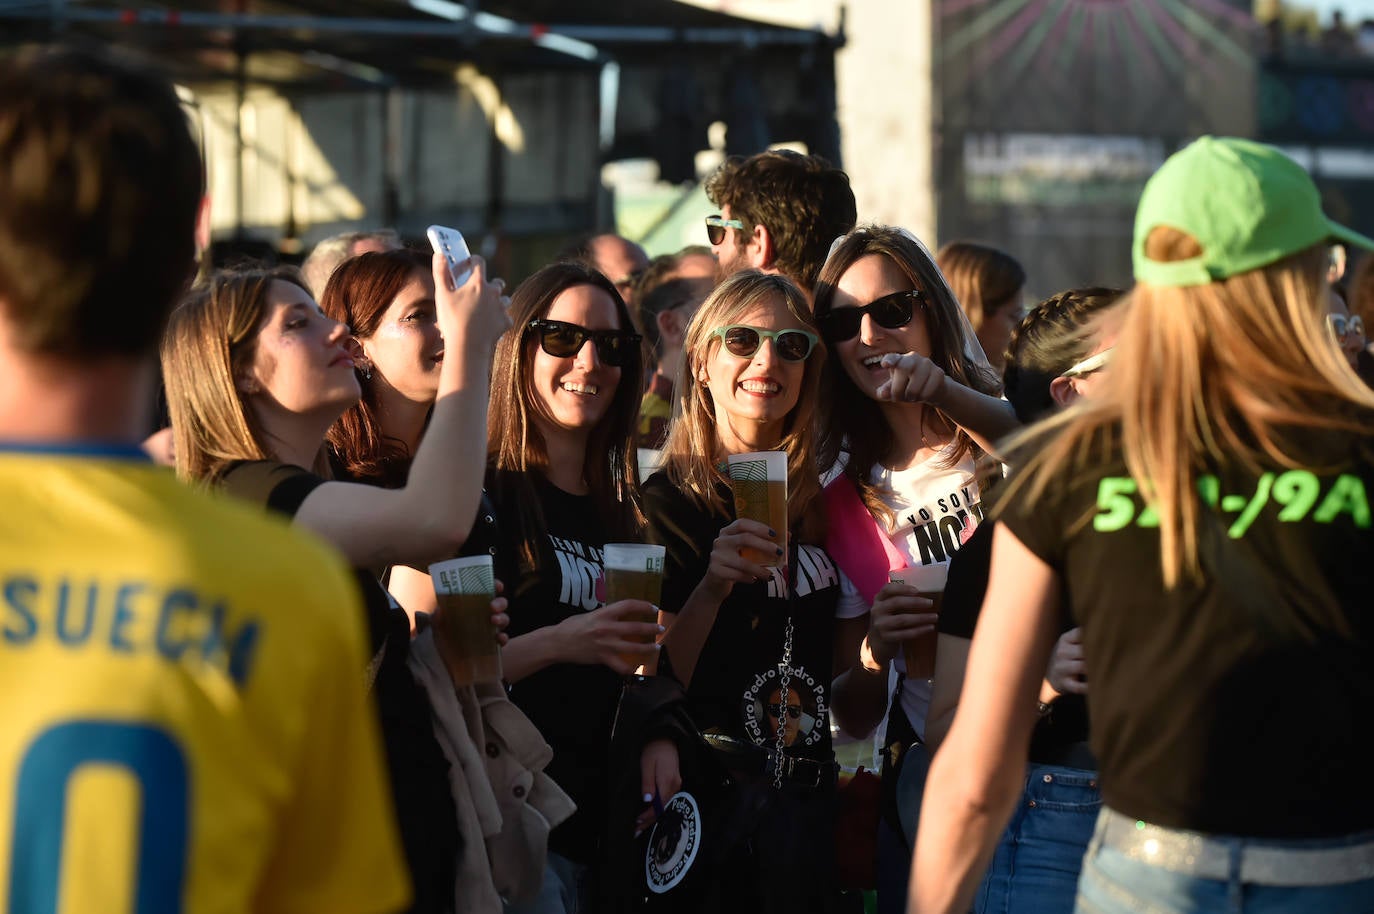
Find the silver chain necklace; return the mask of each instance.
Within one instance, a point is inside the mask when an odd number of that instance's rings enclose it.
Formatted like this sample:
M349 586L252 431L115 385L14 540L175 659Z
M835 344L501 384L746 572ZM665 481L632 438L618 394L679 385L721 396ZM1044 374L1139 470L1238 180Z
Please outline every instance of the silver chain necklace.
M781 789L785 756L786 717L788 708L792 670L791 666L792 644L794 630L790 604L786 623L782 658L778 666L780 680L779 693L778 724L776 730L773 786L777 789Z

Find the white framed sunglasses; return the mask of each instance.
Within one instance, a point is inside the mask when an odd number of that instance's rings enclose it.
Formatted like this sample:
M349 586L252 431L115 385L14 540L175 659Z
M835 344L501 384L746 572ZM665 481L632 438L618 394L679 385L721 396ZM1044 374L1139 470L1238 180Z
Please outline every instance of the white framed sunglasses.
M808 331L799 329L771 330L744 325L731 325L713 329L707 335L707 339L720 337L726 350L732 355L739 358L752 358L766 339L772 341L777 355L785 361L794 362L804 362L814 350L819 338Z
M1062 373L1060 377L1068 379L1083 377L1103 369L1109 362L1113 348L1107 348L1085 358Z

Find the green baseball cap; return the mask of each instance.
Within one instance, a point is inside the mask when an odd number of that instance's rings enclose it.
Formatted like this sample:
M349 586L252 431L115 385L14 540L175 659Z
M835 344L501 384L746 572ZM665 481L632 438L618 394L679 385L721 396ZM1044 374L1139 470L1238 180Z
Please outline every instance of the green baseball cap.
M1147 182L1139 202L1134 229L1133 264L1136 281L1159 286L1196 286L1224 279L1268 265L1324 241L1339 242L1374 250L1374 241L1328 219L1322 211L1319 192L1307 172L1291 158L1272 146L1244 139L1204 136L1172 155ZM1198 241L1204 252L1193 259L1165 262L1150 260L1145 253L1145 239L1160 225L1183 231Z

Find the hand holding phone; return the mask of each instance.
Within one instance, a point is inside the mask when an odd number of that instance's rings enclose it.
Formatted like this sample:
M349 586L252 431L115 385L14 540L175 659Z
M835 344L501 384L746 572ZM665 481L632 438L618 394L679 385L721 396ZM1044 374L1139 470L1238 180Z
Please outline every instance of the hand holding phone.
M468 279L471 274L470 251L461 233L455 229L437 225L432 225L425 231L434 251L444 256L452 284L451 288L456 289L462 286Z

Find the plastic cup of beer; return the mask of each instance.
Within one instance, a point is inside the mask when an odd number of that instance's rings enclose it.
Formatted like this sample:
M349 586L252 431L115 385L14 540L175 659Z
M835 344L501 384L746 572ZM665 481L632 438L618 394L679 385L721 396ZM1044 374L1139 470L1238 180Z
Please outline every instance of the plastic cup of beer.
M777 534L777 542L783 553L764 553L754 549L743 549L742 558L766 566L784 566L787 552L787 453L783 451L766 451L728 455L727 468L731 483L736 517L754 520L766 525Z
M919 610L919 612L932 612L938 615L941 609L947 566L939 565L917 569L907 568L891 572L889 576L890 582L908 584L918 589L918 595L931 600L933 604L929 610ZM932 632L913 639L905 640L902 644L907 677L913 679L928 679L934 676L938 632Z
M645 481L662 466L663 455L661 450L645 448L637 448L637 466L641 483Z
M495 581L491 556L483 555L439 562L428 567L435 588L439 609L435 619L435 635L442 643L445 662L455 685L462 686L483 682L499 682L502 677L499 645L496 640L497 630L491 621L491 603L495 596Z
M660 603L665 552L664 546L643 544L605 544L603 552L603 563L605 578L605 600L607 604L630 599L645 601L656 606ZM643 615L625 616L626 620L657 624L656 613L647 610ZM626 655L626 662L636 666L644 662L642 657ZM652 635L635 638L639 643L650 644L656 640Z

